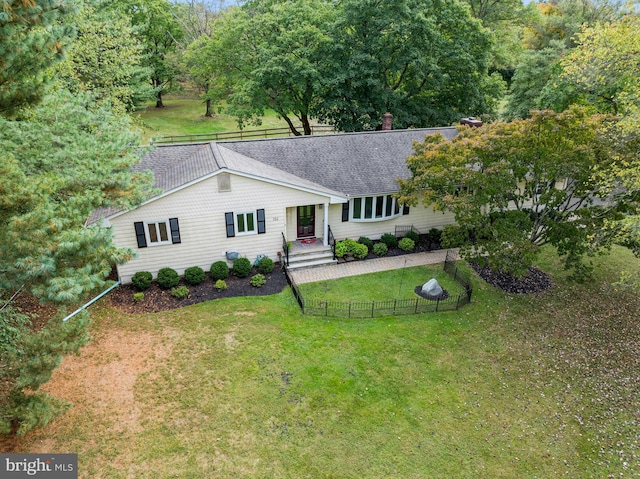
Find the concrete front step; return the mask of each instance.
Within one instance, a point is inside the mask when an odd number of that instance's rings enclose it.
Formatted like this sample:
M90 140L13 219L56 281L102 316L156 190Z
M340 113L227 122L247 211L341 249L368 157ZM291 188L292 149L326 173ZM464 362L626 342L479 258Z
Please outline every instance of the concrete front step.
M289 254L289 269L300 269L337 263L337 260L333 260L333 252L330 249L326 250L303 253Z

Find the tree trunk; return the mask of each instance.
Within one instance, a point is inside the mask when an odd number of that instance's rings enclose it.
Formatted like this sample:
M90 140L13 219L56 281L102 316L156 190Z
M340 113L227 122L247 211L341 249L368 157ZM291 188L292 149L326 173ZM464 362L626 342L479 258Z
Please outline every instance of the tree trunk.
M213 117L212 106L212 100L210 99L206 99L205 102L206 106L206 110L205 117L209 117L209 118Z
M284 115L280 113L280 114L285 121L286 121L288 125L290 130L294 136L300 136L302 135L296 128L293 124L290 118L286 115Z
M308 116L304 113L301 117L302 124L304 132L304 135L311 135L312 133L310 122Z
M156 95L156 108L163 108L164 106L162 98L162 90L158 90L158 91Z

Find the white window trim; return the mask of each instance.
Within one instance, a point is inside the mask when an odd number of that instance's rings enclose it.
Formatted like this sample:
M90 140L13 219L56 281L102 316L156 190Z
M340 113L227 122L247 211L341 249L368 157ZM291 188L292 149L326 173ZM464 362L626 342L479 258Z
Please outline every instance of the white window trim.
M392 204L391 210L392 214L385 217L387 202L389 199L390 194L385 194L383 195L375 195L356 197L352 197L352 201L350 201L349 210L349 215L350 221L357 222L376 222L385 221L402 216L402 212L403 210L401 205L398 206L398 212L395 214L395 204L397 204L397 199L392 197L391 196ZM365 218L366 198L370 197L373 198L372 209L372 218ZM375 216L377 197L383 197L383 203L382 208L383 216L379 217ZM354 213L355 199L361 199L361 218L354 218Z
M144 228L146 240L148 246L155 246L172 244L172 240L171 229L169 219L164 220L160 220L154 221L144 222ZM165 224L167 235L167 240L163 241L160 238L159 224ZM156 236L160 241L152 242L151 240L150 229L150 225L154 225L156 230Z
M235 236L241 236L257 234L258 230L257 221L257 212L256 210L250 211L234 212L234 220ZM238 227L238 216L245 215L245 226L247 226L246 215L251 214L253 215L253 230L249 231L241 232Z

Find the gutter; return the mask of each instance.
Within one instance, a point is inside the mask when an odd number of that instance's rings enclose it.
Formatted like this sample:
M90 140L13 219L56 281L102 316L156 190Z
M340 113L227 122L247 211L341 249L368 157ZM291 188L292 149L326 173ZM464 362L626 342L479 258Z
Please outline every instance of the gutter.
M118 280L117 282L85 304L69 315L61 321L65 322L93 304L94 303L106 295L122 283Z

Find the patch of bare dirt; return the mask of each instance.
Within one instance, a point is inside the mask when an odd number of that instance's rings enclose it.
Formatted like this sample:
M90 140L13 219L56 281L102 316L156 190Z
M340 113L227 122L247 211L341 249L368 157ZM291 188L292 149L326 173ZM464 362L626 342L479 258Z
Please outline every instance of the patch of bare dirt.
M46 428L46 435L37 430L35 436L28 435L23 438L5 436L0 446L5 452L20 451L26 447L30 453L50 453L55 444L47 437L59 437L61 428L65 428L80 415L107 418L109 430L115 434L134 434L142 429L141 420L141 409L135 398L134 389L139 376L152 370L155 364L168 358L173 348L172 332L166 328L163 333L156 335L146 332L137 332L133 334L127 331L111 329L107 333L95 338L81 350L81 356L67 355L54 372L51 380L42 387L43 392L72 404L72 409L58 418Z

